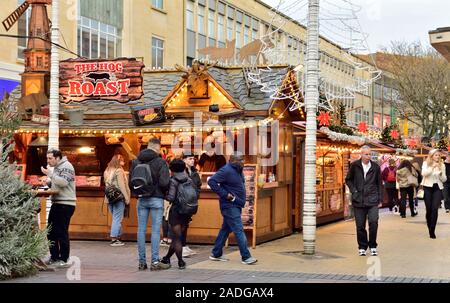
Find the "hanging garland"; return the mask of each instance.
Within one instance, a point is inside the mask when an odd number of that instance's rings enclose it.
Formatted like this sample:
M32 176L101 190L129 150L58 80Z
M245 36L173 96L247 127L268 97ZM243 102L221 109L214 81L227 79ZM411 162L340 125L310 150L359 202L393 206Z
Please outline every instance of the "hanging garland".
M321 130L320 131L327 135L332 141L343 141L358 145L364 145L367 141L367 139L363 137L350 135L340 133L332 131L327 127L323 127L319 129Z

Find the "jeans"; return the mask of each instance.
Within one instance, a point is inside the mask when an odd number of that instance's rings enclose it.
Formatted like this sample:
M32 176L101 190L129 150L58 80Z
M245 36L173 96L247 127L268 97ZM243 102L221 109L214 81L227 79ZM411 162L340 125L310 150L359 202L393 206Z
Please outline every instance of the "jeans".
M113 204L108 204L108 207L112 214L112 221L110 237L113 238L120 238L121 234L121 225L124 214L125 204L123 201L119 201Z
M244 230L241 217L242 208L232 207L234 208L221 209L221 213L223 217L223 223L215 242L214 249L213 247L212 254L214 257L218 257L222 256L223 252L223 248L230 233L233 232L235 235L236 240L240 251L241 257L243 261L251 257L250 251L247 246L247 239Z
M364 249L365 251L368 247L373 248L377 248L377 241L376 243L377 235L378 224L379 214L379 210L377 205L372 207L354 207L355 214L355 218L357 231L357 240L359 249ZM369 224L369 241L367 237L366 223L367 217Z
M52 204L49 215L48 220L48 225L50 226L50 230L47 236L48 240L52 242L50 248L51 259L56 260L61 260L67 262L69 258L70 253L70 249L69 230L70 220L75 210L75 206L59 204Z
M161 226L163 215L164 209L163 205L164 203L162 198L150 197L138 198L137 208L138 216L138 233L137 235L138 245L139 263L146 263L146 250L145 246L147 223L148 225L149 212L151 212L151 220L152 224L151 237L151 246L152 252L151 259L152 263L160 262L159 261L160 233Z
M440 206L442 198L442 192L439 187L438 184L434 184L433 187L424 187L424 198L426 209L426 216L427 224L429 231L430 235L434 234L437 222L439 206Z

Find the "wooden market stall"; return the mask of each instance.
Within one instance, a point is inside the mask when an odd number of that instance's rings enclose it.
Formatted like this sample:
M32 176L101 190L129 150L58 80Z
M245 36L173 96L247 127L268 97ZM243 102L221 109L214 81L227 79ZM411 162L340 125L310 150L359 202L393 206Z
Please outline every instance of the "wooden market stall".
M102 175L113 154L120 153L129 161L133 160L153 136L161 139L163 157L168 158L182 151L192 151L198 157L204 152L203 142L213 139L217 146L227 146L232 150L241 150L245 145L245 173L247 193L247 204L242 217L248 238L252 245L291 234L293 230L292 222L293 170L293 152L294 142L292 121L303 119L301 110L291 113L287 110L290 100L272 101L270 93L264 93L255 85L246 83L242 68L224 68L200 65L187 69L150 71L143 72L143 98L120 103L111 98L101 99L87 99L80 103L61 104L60 117L60 146L63 153L75 167L77 178L77 208L71 221L70 234L72 239L109 239L111 216L104 202L104 181ZM27 181L38 187L42 178L40 167L46 165L47 135L48 125L26 120L14 137L18 143L15 153L16 159L24 165ZM208 188L206 181L214 172L202 172L203 185L200 197L198 213L194 216L189 228L188 243L213 243L221 226L222 221L217 195ZM136 199L132 198L129 217L124 218L122 226L124 240L135 240L137 231ZM275 67L271 81L279 83L280 91L291 88L291 82L295 81L295 73L285 66ZM76 122L71 115L74 111L83 114ZM268 129L267 135L260 135L263 129ZM271 129L271 124L280 126ZM152 228L148 223L148 234Z
M316 208L317 224L319 225L344 219L345 214L348 203L346 193L345 177L347 173L351 155L353 153L358 152L361 145L342 141L333 141L327 134L320 130L317 130L317 145L316 178L317 200ZM304 177L305 131L305 123L294 123L295 127L294 135L296 139L296 144L295 179L300 181L296 182L294 211L295 215L294 222L295 229L301 229L302 225L303 191L304 185L303 181Z

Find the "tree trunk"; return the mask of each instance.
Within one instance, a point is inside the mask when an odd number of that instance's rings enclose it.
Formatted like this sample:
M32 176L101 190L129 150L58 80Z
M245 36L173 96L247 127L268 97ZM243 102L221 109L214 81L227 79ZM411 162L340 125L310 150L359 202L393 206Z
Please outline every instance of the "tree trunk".
M307 31L307 38L306 79L306 93L305 98L307 117L306 131L305 150L304 202L303 213L303 232L304 254L311 255L315 254L316 224L316 135L317 129L316 120L316 116L319 99L319 0L309 0L309 7Z
M52 34L51 38L53 42L51 52L51 69L50 90L49 109L50 113L49 126L49 133L48 148L59 148L59 51L55 44L59 44L59 5L58 0L52 0L52 25L51 30Z

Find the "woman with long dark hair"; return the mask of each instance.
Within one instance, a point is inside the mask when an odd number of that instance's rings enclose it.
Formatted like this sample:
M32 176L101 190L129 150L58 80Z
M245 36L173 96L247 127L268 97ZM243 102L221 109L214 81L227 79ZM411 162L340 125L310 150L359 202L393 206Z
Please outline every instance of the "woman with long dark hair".
M424 161L422 169L422 175L423 177L422 184L424 188L424 197L426 209L426 219L430 238L436 239L435 230L438 217L438 211L443 195L442 191L444 187L443 183L447 180L446 175L445 166L441 157L440 150L434 149L430 151L426 161Z

